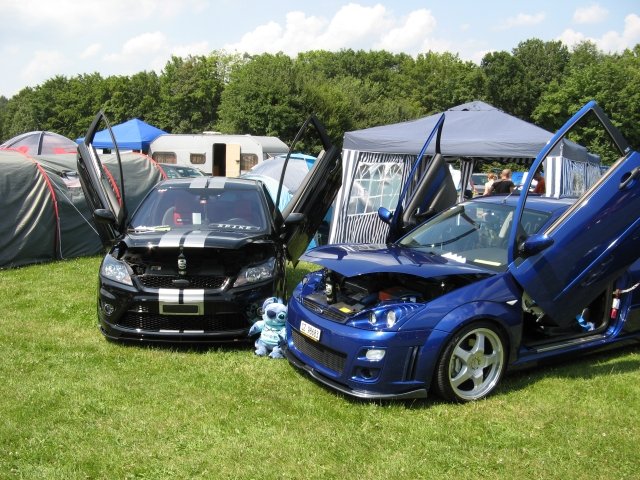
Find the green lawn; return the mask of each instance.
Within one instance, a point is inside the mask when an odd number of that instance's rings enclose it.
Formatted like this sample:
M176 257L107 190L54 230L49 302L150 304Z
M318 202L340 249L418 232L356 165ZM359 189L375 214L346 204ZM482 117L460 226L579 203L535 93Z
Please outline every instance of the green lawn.
M98 258L85 258L0 272L0 478L57 479L102 478L316 478L363 479L458 478L589 479L638 478L640 466L640 349L630 348L508 376L494 396L476 403L455 406L433 399L417 402L368 403L349 400L325 389L295 371L286 361L255 357L249 344L195 351L123 346L105 341L96 327L95 298Z

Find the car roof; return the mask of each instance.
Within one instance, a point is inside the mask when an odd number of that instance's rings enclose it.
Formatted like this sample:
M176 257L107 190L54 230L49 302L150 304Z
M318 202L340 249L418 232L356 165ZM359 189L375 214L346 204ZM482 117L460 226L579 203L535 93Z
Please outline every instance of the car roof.
M158 183L156 187L190 188L203 188L234 189L256 189L260 190L260 186L256 180L251 179L224 177L215 177L203 176L201 177L186 177L166 179Z
M529 194L526 205L528 209L553 213L559 210L565 210L575 202L577 198L554 198ZM519 198L519 194L505 194L503 195L498 194L486 196L477 197L469 201L474 202L496 204L504 204L516 207Z

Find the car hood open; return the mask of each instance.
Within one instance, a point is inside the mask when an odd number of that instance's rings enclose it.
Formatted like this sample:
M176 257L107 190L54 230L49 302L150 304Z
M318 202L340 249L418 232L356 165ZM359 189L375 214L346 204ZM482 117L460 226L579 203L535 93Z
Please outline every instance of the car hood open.
M460 274L482 274L491 275L495 272L447 258L428 252L422 252L415 249L404 248L396 245L330 245L313 249L302 256L300 260L317 264L348 277L379 272L400 273L415 275L427 278L437 276L444 276Z

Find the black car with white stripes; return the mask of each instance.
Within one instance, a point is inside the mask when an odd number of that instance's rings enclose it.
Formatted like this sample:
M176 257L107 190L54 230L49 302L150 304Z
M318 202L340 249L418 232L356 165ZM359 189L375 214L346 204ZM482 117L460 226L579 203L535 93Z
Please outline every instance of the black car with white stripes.
M266 297L286 295L286 262L297 263L333 200L341 182L341 164L339 150L331 144L322 125L312 116L303 126L297 138L313 132L320 152L314 166L294 197L281 213L275 205L265 185L255 180L221 177L203 177L165 180L157 184L146 196L132 215L127 212L124 184L121 173L119 182L102 165L98 151L91 143L99 125L110 129L107 118L100 111L78 149L78 170L85 195L92 209L97 229L107 252L100 266L97 299L98 320L102 333L111 340L204 343L244 339Z

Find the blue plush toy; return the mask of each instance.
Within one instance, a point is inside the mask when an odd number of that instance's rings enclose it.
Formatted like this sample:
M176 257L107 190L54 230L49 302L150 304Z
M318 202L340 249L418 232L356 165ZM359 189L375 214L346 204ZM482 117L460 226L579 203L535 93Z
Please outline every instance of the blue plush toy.
M285 323L287 318L287 308L280 298L270 297L263 303L262 310L262 319L255 322L248 333L250 337L260 332L260 336L255 343L255 354L259 356L268 356L271 358L285 358L280 347L280 342L284 341L286 337Z

